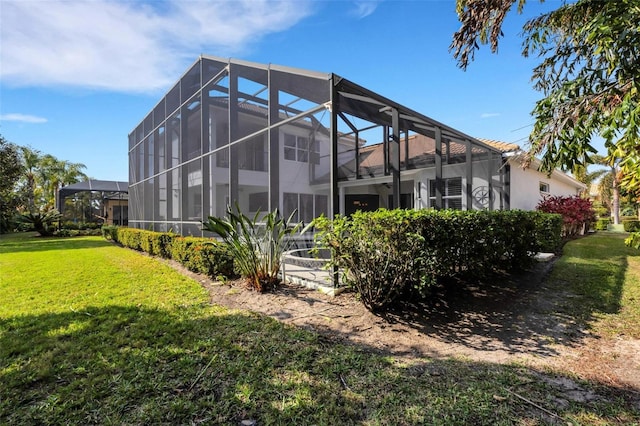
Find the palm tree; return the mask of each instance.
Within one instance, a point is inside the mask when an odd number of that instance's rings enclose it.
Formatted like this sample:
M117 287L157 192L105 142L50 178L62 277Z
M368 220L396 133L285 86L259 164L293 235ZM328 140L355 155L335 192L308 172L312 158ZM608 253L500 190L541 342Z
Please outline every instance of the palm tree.
M59 160L55 157L51 155L47 155L42 158L41 166L39 171L40 183L43 189L44 201L45 208L57 208L57 197L59 191L63 186L79 182L80 180L87 179L87 175L81 171L87 167L81 163L74 163L64 160Z
M593 184L608 171L601 169L589 172L587 166L579 165L572 170L572 174L575 179L585 184L587 187L586 193L582 194L585 198L589 196L590 190ZM599 156L593 156L596 157L601 157Z
M56 202L58 192L62 186L78 182L87 179L87 175L82 170L87 167L81 163L74 163L64 160L60 160L51 154L42 155L40 151L27 147L20 147L22 156L23 181L23 186L26 193L27 203L27 210L32 213L38 210L46 211L57 207Z
M620 173L619 165L620 159L613 159L600 155L592 156L593 163L609 167L609 170L604 172L601 180L600 181L599 190L602 201L609 200L614 224L620 224L620 185L622 177Z
M23 174L25 182L24 182L27 198L27 209L31 212L35 212L35 197L37 173L41 159L41 152L28 147L20 147L22 160Z
M600 201L609 208L613 216L613 224L620 224L620 184L622 177L618 166L619 158L612 161L606 156L596 154L591 157L591 163L594 165L606 166L610 169L601 169L589 172L586 166L576 166L572 172L573 176L578 180L586 184L588 189L596 181L600 179L598 187Z

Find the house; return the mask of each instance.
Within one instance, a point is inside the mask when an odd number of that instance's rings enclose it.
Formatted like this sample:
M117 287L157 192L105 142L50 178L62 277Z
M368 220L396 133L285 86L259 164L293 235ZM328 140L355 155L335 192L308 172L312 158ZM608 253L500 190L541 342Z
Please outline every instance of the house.
M210 215L223 216L227 205L237 204L247 214L279 208L285 216L295 211L297 220L307 223L319 215L348 214L358 209L371 210L379 207L485 209L532 209L543 194L574 194L584 186L558 171L548 178L532 169L525 170L516 165L517 145L474 138L377 94L338 75L202 55L129 135L129 226L160 231L172 231L186 235L202 235L201 221Z
M108 225L128 225L128 182L109 181L90 179L89 180L65 186L59 189L57 197L57 209L64 216L75 221L93 220L98 217ZM81 194L87 195L83 198Z

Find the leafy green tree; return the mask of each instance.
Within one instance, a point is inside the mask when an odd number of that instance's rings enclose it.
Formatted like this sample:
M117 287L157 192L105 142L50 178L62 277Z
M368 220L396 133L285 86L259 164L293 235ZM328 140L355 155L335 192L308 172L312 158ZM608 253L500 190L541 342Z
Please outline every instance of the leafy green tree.
M640 37L640 3L636 0L579 0L568 4L564 3L557 9L530 20L523 26L523 56L537 55L541 61L533 70L532 80L535 88L543 94L532 112L535 119L529 156L542 155L542 169L549 172L558 166L570 171L576 166L590 163L595 150L591 140L598 135L604 138L610 164L617 159L625 189L630 190L640 189ZM527 0L457 0L457 10L462 26L454 35L451 49L461 68L466 69L480 44L490 44L492 51L496 53L504 19L516 3L518 12L522 11Z
M19 148L15 145L6 141L6 139L0 135L0 234L8 231L10 222L16 211L19 200L15 191L16 185L20 177L22 170L20 163L20 155Z

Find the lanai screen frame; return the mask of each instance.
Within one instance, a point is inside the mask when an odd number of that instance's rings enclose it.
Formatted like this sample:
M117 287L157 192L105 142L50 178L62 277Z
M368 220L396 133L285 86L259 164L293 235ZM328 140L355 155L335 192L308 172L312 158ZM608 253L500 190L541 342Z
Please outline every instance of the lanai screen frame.
M153 211L164 178L164 192L169 191L169 173L177 176L177 191L188 191L186 180L198 175L200 180L200 208L203 218L212 212L211 187L204 184L213 171L212 158L226 153L228 164L228 201L233 205L239 198L240 183L238 160L238 146L266 134L268 183L268 211L281 206L279 172L279 130L284 125L312 125L329 136L329 152L326 177L329 194L329 211L333 214L340 213L339 184L341 180L338 161L341 147L346 141L344 127L350 130L356 167L355 179L367 181L359 172L359 134L362 130L351 118L356 117L369 123L368 127L384 128L385 173L392 181L392 207L400 206L401 171L409 165L400 158L401 135L411 132L422 134L435 140L435 173L436 187L435 208L443 208L442 185L443 146L450 141L462 144L466 147L467 200L470 207L473 152L477 150L487 153L488 163L503 160L500 151L459 131L401 105L335 74L327 74L287 67L202 55L196 61L129 136L130 174L130 221L147 228L146 223L156 223L157 212ZM228 141L221 146L212 147L210 128L203 118L214 101L227 108ZM153 140L161 128L168 133L168 124L172 117L178 117L178 145L177 161L170 160L168 152L164 152L160 162ZM163 220L167 223L174 221L187 224L185 213L188 208L185 194L179 198L178 217L169 220L168 207ZM195 132L188 127L187 117L192 106L200 112L198 138L188 139ZM241 127L242 114L250 112L265 126L254 131ZM500 205L508 209L508 194L503 185L500 189ZM247 82L258 89L249 93L242 85ZM491 174L486 178L491 190L492 181ZM195 172L187 171L190 164L195 165ZM165 203L172 202L165 193ZM500 168L501 178L506 168ZM182 225L179 232L185 234Z
M128 182L120 181L107 181L103 180L89 179L89 180L68 185L63 187L58 190L57 199L57 208L60 213L63 214L65 209L65 200L71 196L81 192L87 192L92 193L97 192L101 194L101 200L109 199L110 198L121 201L127 201L127 207L128 205L128 195L129 191L128 186ZM120 194L126 194L125 198Z
M355 128L345 114L357 117L384 128L383 140L385 155L385 174L392 176L392 203L390 208L400 207L401 171L409 167L409 146L405 145L405 159L400 158L400 143L408 144L408 137L401 138L401 134L408 135L410 131L435 140L435 178L436 182L435 209L443 209L443 150L450 142L465 145L465 165L467 207L472 205L473 152L479 150L487 154L487 181L489 194L493 193L493 165L495 161L500 176L499 203L502 209L509 209L509 175L501 151L462 132L395 102L342 77L332 74L332 111L337 111L332 117L332 152L337 152L337 143L339 136L337 132L339 119L349 126L355 135L355 163L359 165L358 152L358 132L363 129ZM331 178L334 206L339 203L337 179ZM338 176L337 156L333 156L333 176ZM355 172L355 178L366 180L358 168ZM493 202L488 202L488 209L493 210ZM334 214L338 214L339 210L334 207Z

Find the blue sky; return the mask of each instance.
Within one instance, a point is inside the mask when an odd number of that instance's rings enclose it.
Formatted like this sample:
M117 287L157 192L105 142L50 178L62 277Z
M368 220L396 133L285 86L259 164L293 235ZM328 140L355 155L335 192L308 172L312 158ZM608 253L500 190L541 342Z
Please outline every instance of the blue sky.
M448 49L454 32L459 28L454 0L374 1L337 0L303 1L240 0L232 1L58 1L0 0L0 132L7 140L74 162L85 163L89 177L107 180L128 180L128 135L201 53L339 74L380 94L471 135L525 145L533 122L530 112L540 95L531 88L530 78L535 59L523 59L520 54L520 30L525 20L558 7L561 1L528 2L522 15L512 13L507 19L498 55L492 55L485 45L467 71L459 70Z

